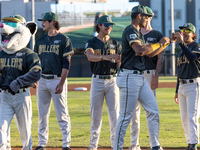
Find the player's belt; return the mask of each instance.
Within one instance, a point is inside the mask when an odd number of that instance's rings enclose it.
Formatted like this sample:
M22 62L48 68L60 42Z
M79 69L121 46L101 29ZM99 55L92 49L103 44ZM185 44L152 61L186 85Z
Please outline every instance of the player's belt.
M41 77L45 79L54 79L58 77L61 77L61 75L43 75L42 73Z
M26 88L21 88L23 89L19 89L16 93L13 92L9 89L4 90L4 92L9 93L13 95L14 95L18 93L26 92Z
M112 77L116 77L115 73L114 75L96 75L94 74L93 76L94 78L105 79L103 80L107 79L111 79Z
M144 71L135 70L122 69L119 71L123 72L126 72L136 74L142 75L144 72Z
M196 82L196 79L179 79L180 83L185 84L189 83L193 83Z

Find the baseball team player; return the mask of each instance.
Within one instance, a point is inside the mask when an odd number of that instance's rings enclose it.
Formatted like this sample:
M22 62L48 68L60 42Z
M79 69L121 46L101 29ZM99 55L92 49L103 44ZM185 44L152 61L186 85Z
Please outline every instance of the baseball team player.
M116 129L114 146L114 150L123 150L124 137L128 126L135 111L137 101L139 101L143 108L145 109L149 134L150 141L150 145L152 150L159 150L161 149L159 141L159 111L156 99L149 85L144 76L144 70L146 70L145 63L145 59L144 55L148 55L148 56L152 57L158 54L164 50L164 46L168 45L170 42L168 37L164 37L157 43L145 46L144 36L141 34L139 30L146 25L148 18L149 14L144 6L139 5L132 8L131 16L132 20L131 25L127 26L124 31L122 35L122 49L121 64L120 71L117 77L117 86L121 89L120 102L120 109L119 116L117 122Z
M87 57L90 62L92 77L90 93L90 104L91 126L91 132L90 145L88 150L97 150L98 143L99 139L102 122L102 111L104 99L105 98L108 110L108 116L109 120L111 137L110 136L111 144L112 148L114 144L115 130L116 122L118 117L119 109L119 89L116 83L116 75L118 72L118 68L120 64L121 45L115 40L109 36L112 30L113 23L110 17L106 15L102 15L98 20L96 27L98 33L97 37L93 38L86 43L86 48L85 53Z
M19 131L23 147L22 150L28 150L32 149L32 138L31 134L32 116L32 108L30 91L29 86L33 83L37 82L40 78L41 74L41 68L39 58L32 50L26 47L29 41L31 36L36 32L37 28L36 23L32 22L27 22L22 16L18 15L14 15L2 18L2 23L0 23L0 45L3 50L0 53L0 69L1 73L0 78L0 88L3 90L1 103L0 108L0 150L7 150L7 142L8 132L13 116L15 115L17 119Z
M145 66L146 70L144 72L144 76L147 81L149 84L155 97L156 97L156 88L158 87L158 83L159 73L161 71L163 63L163 52L160 52L159 54L151 58L152 57L145 56ZM130 150L140 150L139 141L140 122L140 105L139 100L136 104L135 112L131 120L131 146L127 149ZM160 40L163 36L161 32L154 30L151 26L151 20L154 14L150 7L145 6L148 14L149 12L149 17L147 22L144 28L141 28L141 32L144 36L144 41L145 39L146 44L152 43L156 43L160 41Z
M67 79L68 73L70 68L71 56L74 52L73 51L72 44L69 38L58 31L60 27L57 14L51 12L47 12L42 19L38 19L38 21L42 21L43 30L48 32L48 34L37 39L34 50L38 55L41 61L42 71L41 78L38 83L37 94L37 100L39 119L38 124L38 135L39 137L38 142L38 146L35 150L44 150L47 144L48 140L48 123L50 112L51 98L53 98L54 105L57 118L62 133L63 139L62 138L63 144L63 150L70 150L69 146L71 141L71 130L70 117L68 113L67 100Z
M179 105L181 118L185 136L187 144L188 144L187 150L197 150L197 145L199 142L199 110L200 98L199 96L200 90L199 86L200 82L200 58L199 60L200 54L200 44L194 41L198 38L197 37L195 33L196 29L194 25L190 23L183 24L185 25L179 27L181 31L171 35L171 40L174 42L176 39L179 44L180 48L181 48L177 54L177 69L178 73L177 78L177 83L175 97L175 102Z

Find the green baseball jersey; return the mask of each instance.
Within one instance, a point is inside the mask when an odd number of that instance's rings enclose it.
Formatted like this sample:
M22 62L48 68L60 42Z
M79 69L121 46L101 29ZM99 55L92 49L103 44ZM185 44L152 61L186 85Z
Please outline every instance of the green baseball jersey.
M94 37L94 38L88 41L85 46L86 49L85 52L89 49L93 49L95 54L100 56L102 55L119 54L120 56L121 52L121 45L115 40L111 38L105 43L104 43L96 37ZM117 69L117 63L112 63L111 61L101 60L103 61L95 62L90 62L91 71L93 74L100 75L110 75L117 74L118 70Z
M183 53L182 49L181 48L177 54L177 63L178 77L181 79L188 79L200 77L200 60L198 59L193 62L189 62L189 61ZM191 52L196 53L200 54L200 44L199 44L195 42L192 43L188 45L187 45Z
M13 54L8 54L2 50L1 52L0 50L0 69L2 70L2 74L3 80L2 88L6 89L6 87L9 87L10 83L18 77L21 76L34 69L41 69L41 66L39 58L31 49L25 48Z
M60 75L62 71L63 65L63 57L70 55L71 55L74 53L71 41L70 40L68 37L60 33L50 38L48 35L43 36L37 39L34 49L34 50L38 55L41 61L42 71L43 74L55 74Z
M144 35L144 37L146 44L152 43L152 44L156 43L160 41L160 38L161 40L163 36L161 32L154 30L153 30L148 33ZM156 69L157 62L158 58L157 54L156 56L152 57L145 56L145 62L146 70L149 70Z
M132 70L138 70L142 71L145 70L145 60L144 56L138 56L132 48L131 45L134 42L140 42L143 46L145 43L144 38L140 31L139 31L132 25L128 25L123 32L122 37L122 50L121 65L120 69L121 68Z

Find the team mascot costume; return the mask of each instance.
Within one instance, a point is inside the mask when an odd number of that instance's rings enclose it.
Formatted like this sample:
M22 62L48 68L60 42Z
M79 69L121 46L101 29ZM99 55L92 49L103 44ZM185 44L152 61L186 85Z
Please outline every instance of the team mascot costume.
M3 18L0 24L0 47L3 49L0 53L0 87L3 91L3 95L2 100L0 106L0 150L6 150L7 136L8 130L10 126L11 121L14 115L16 115L16 117L21 138L23 147L22 150L31 150L32 148L31 123L32 125L32 105L31 100L30 91L29 87L40 79L41 73L41 65L38 56L30 49L26 47L29 42L32 35L36 33L37 29L37 24L34 22L27 22L22 16L18 15L14 15Z

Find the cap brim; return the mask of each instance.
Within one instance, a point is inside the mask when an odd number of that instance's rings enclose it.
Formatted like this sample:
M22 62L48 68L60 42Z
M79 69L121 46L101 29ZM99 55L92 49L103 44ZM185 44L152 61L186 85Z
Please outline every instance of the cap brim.
M1 20L6 21L4 20L12 21L21 22L19 19L10 17L6 17Z
M43 19L36 19L39 21L43 21Z

